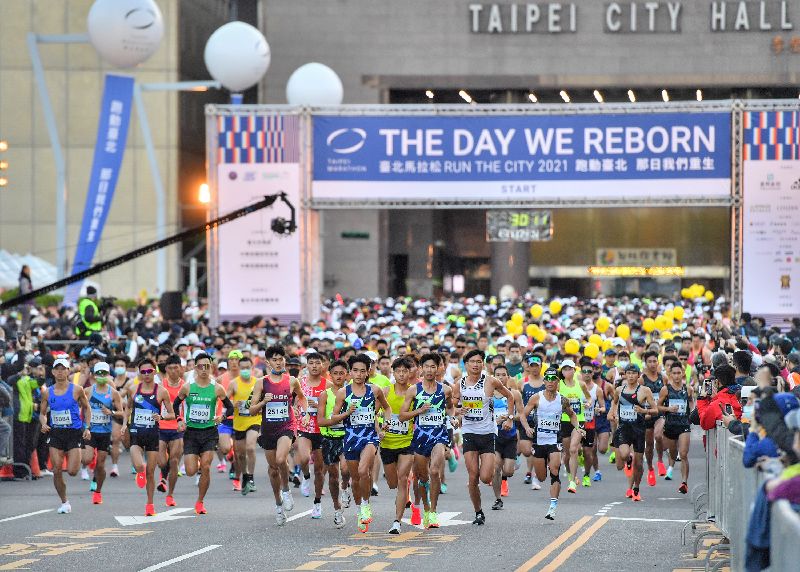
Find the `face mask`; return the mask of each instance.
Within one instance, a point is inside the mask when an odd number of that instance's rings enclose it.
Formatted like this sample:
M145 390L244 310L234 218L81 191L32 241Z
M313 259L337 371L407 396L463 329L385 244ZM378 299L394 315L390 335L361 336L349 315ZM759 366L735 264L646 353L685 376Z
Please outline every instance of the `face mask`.
M513 355L509 356L509 361L514 364L519 364L522 360L522 356L520 355Z
M6 351L5 356L6 361L10 361L13 357L14 356L14 352L7 352Z
M165 373L166 371L166 364L158 364L157 366L159 374L160 373Z
M115 367L114 372L114 373L116 376L120 376L126 373L126 368L124 367Z
M240 375L242 379L247 380L251 377L251 373L250 369L241 369L240 371Z
M103 385L107 383L109 379L107 376L98 376L100 375L96 376L95 377L97 381L100 385Z
M627 361L620 361L618 362L619 366L619 370L620 369L624 370L629 364L629 362Z
M340 341L336 341L334 344L334 347L338 349L340 349L344 347L344 343Z
M296 377L299 375L300 369L298 368L291 368L288 370L291 376Z

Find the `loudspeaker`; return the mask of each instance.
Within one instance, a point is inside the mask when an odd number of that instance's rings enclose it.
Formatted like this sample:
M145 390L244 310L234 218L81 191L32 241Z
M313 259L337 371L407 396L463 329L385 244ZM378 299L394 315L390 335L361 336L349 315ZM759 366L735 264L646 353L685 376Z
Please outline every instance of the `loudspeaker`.
M169 321L182 319L182 293L179 291L168 291L163 293L160 299L160 306L163 319Z

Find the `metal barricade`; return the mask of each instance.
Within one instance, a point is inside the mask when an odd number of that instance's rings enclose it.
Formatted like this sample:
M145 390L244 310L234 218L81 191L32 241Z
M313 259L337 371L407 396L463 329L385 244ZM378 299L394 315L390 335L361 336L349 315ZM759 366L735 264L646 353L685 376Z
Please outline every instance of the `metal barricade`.
M800 515L794 510L789 502L785 500L780 500L773 503L771 508L770 557L771 562L770 570L776 572L796 571L800 566L800 528Z
M706 440L705 444L706 450L706 466L707 494L707 516L708 520L715 520L717 513L718 500L716 492L717 490L718 460L717 455L717 429L715 428L706 432Z
M745 538L751 510L758 486L756 470L744 468L743 462L744 444L740 437L729 437L727 441L728 447L728 464L724 469L727 484L725 499L726 507L724 511L726 515L726 534L730 541L731 549L731 570L738 571L744 568L746 548Z

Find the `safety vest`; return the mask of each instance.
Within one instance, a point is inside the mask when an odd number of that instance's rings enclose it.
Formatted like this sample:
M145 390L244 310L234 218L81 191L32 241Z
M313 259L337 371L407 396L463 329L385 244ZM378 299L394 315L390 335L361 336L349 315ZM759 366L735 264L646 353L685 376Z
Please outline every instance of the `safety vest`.
M92 333L101 331L102 327L102 322L100 319L96 322L88 322L86 319L86 312L89 306L93 306L96 315L100 316L100 310L94 301L89 298L84 298L79 302L78 313L80 317L80 322L76 325L75 332L79 337L87 337Z

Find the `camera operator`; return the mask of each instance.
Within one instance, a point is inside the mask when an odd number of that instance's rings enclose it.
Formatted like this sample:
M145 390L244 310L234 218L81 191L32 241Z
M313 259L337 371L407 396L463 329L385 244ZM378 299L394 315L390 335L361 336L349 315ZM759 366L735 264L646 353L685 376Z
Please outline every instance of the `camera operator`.
M80 339L86 339L94 333L99 333L103 327L102 313L96 302L97 294L96 288L89 285L86 289L86 296L79 301L78 308L78 314L75 327L75 334Z
M742 409L738 396L742 386L735 384L736 370L726 363L714 369L712 377L700 382L700 390L697 402L697 406L701 427L705 430L710 430L716 426L716 422L722 420L724 414L732 415L740 420L742 413Z

